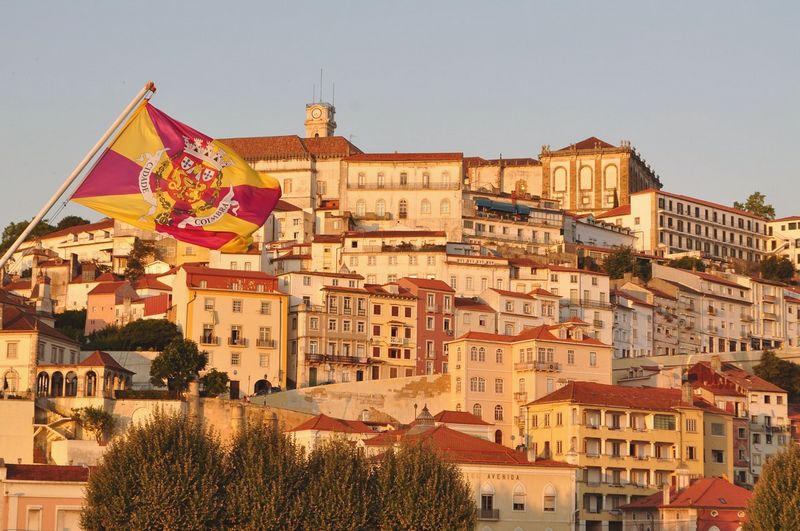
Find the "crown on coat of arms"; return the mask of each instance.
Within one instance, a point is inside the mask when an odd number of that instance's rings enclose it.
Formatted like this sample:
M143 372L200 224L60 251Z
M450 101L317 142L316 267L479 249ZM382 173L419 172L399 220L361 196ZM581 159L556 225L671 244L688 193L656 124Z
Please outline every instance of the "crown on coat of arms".
M183 137L184 141L184 153L194 156L206 162L218 170L225 168L234 164L231 160L226 158L226 154L224 150L215 148L210 141L206 142L199 138L191 139L187 137Z

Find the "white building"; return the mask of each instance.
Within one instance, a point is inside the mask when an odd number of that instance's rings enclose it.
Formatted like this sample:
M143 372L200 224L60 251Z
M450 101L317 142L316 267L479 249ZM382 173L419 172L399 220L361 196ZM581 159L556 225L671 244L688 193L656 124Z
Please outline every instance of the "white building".
M614 325L613 332L614 338L613 342L615 359L651 356L653 352L654 305L624 291L615 289L612 293L612 300L614 304Z
M793 263L796 270L800 270L800 216L791 216L772 220L767 222L768 229L768 253L786 257Z

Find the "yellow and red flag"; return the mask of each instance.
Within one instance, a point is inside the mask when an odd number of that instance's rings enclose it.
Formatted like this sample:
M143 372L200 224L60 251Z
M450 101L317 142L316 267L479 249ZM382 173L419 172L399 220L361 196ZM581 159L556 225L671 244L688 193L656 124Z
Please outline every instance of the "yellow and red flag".
M252 234L265 223L281 195L279 183L271 176L258 173L234 152L221 143L171 118L145 101L126 123L73 195L72 200L106 215L138 227L168 234L179 240L208 248L231 252L245 251L252 241Z

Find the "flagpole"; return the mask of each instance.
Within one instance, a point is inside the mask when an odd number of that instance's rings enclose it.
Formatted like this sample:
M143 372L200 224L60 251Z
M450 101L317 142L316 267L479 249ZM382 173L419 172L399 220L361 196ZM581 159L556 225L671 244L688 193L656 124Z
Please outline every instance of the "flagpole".
M17 239L0 259L0 271L4 270L6 263L35 228L66 191L74 182L89 163L132 111L149 93L155 93L156 89L154 82L150 81L142 87L142 88L88 153L78 164L69 176L24 230Z

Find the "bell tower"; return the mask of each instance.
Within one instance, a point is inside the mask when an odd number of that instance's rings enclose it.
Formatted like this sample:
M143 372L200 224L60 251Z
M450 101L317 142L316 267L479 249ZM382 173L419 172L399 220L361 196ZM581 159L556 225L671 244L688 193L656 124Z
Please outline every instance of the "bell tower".
M305 138L324 137L328 137L333 136L336 127L336 123L334 119L335 112L335 108L332 104L321 102L306 105Z

